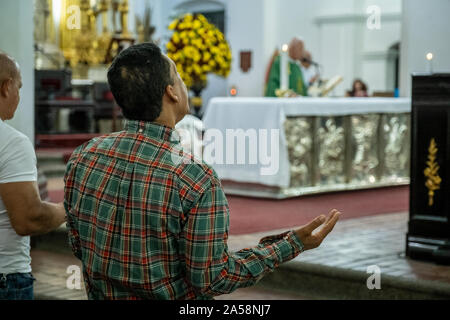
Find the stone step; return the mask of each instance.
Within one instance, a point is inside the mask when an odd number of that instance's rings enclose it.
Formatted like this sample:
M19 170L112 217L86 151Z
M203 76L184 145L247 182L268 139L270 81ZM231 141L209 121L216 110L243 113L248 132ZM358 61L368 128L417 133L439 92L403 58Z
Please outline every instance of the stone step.
M41 148L75 148L87 141L95 137L101 136L101 134L84 133L86 134L60 134L36 135L37 146Z
M64 176L65 171L66 167L66 163L65 159L67 158L67 154L69 154L72 152L70 150L66 151L60 150L45 150L37 149L36 152L37 162L39 168L47 178L61 177Z
M313 299L334 299L339 300L346 299L381 300L440 299L450 299L450 284L445 282L410 278L381 274L380 285L380 289L368 289L367 280L371 274L361 271L304 262L292 261L282 265L272 273L263 278L258 284L262 288L281 290L287 293L300 293Z
M42 163L38 162L39 164L39 169L44 173L47 178L63 177L65 173L66 168L66 164L62 163Z
M54 154L50 153L46 154L38 154L37 152L37 160L39 164L39 165L52 164L62 164L64 163L63 158L61 154Z

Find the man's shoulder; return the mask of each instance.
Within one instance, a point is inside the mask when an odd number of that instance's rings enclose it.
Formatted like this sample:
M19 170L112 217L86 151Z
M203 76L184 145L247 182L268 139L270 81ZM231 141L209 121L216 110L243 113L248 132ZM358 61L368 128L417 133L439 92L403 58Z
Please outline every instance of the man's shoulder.
M221 187L220 179L218 178L217 174L213 168L208 164L202 160L196 158L190 155L189 155L183 159L184 161L179 164L176 168L175 173L179 182L181 189L186 188L200 194L204 192L209 188L213 186L217 186Z
M2 150L2 154L4 152L13 152L18 149L26 148L26 150L33 150L33 146L30 140L26 135L5 123L0 126L0 135L3 139L0 139L0 150Z
M9 125L3 122L0 127L0 131L2 135L2 137L9 138L14 138L22 140L29 140L27 136L21 132ZM0 141L4 141L7 139L2 139Z
M85 142L77 147L73 152L71 156L69 162L84 155L87 153L93 152L96 153L101 147L103 151L104 150L108 150L108 146L112 145L117 138L119 133L113 133L96 137L95 137ZM102 144L108 144L107 147L100 145Z

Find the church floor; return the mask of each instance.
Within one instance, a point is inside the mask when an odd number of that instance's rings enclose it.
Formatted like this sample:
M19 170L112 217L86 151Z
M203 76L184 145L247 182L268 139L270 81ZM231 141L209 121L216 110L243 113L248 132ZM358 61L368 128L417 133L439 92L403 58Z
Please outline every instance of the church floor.
M37 280L34 287L35 297L36 300L87 300L87 297L82 283L80 290L74 289L68 289L66 285L67 280L70 274L66 273L68 266L75 265L81 267L79 260L72 256L64 253L51 252L37 249L32 251L32 259L33 275ZM240 289L230 294L220 296L215 298L218 300L302 300L306 298L299 294L286 292L279 290L273 290L257 287Z
M297 258L281 267L263 279L256 287L240 289L229 295L224 295L217 298L238 300L251 299L277 300L298 299L433 299L450 297L450 266L444 266L429 262L412 260L404 256L405 236L408 217L408 213L396 213L349 219L340 221L319 248L300 254ZM85 299L84 290L70 290L66 288L67 266L80 264L70 253L59 253L38 248L32 250L32 263L34 276L37 280L35 284L35 294L37 299ZM262 236L277 233L284 230L271 230L273 231L243 235L230 235L228 243L231 251L255 245ZM367 267L377 265L381 271L380 289L368 290L367 285L367 278L372 275L367 273Z

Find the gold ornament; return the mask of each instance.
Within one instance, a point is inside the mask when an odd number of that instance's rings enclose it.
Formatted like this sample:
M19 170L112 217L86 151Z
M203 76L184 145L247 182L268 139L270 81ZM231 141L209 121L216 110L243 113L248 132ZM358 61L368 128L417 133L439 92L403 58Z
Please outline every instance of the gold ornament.
M424 175L428 178L425 183L426 188L427 186L429 199L428 204L429 206L433 206L434 202L434 197L435 191L440 189L440 184L442 180L438 174L439 166L436 160L436 156L438 149L434 138L432 138L428 149L429 153L428 156L427 167L424 171Z

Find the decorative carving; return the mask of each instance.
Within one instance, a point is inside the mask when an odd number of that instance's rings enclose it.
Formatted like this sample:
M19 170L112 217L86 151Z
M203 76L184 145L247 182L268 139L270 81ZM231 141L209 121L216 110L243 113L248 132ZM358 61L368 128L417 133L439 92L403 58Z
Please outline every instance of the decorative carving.
M335 118L329 118L325 120L325 125L320 127L318 131L319 145L318 159L319 175L320 179L319 183L326 185L326 184L345 183L344 162L345 136L344 128L336 124Z
M153 38L153 34L154 34L156 30L155 26L152 25L152 15L153 11L150 7L146 6L142 19L139 15L135 15L136 27L136 31L138 35L137 43L151 42L155 42L154 41ZM159 43L159 41L157 41L154 43Z
M384 179L388 178L407 177L409 174L409 160L410 156L409 126L409 115L403 114L397 114L395 115L387 115L383 125L384 145L384 168L383 177Z
M375 182L377 177L376 170L379 164L377 152L378 138L378 131L379 115L363 115L351 116L352 134L352 140L354 144L354 151L352 155L351 177L353 182L357 181L359 183L366 184Z
M440 184L442 180L441 179L438 173L440 167L436 161L436 156L438 149L434 138L432 138L429 147L428 152L429 152L428 156L427 167L424 171L424 174L427 179L425 185L429 191L428 192L429 199L428 204L429 206L433 206L434 202L434 195L436 190L440 189Z
M120 18L122 30L121 36L124 38L132 37L128 30L128 15L129 9L128 0L121 0L123 1L119 3L118 10L120 14Z
M53 20L53 4L52 0L37 0L33 2L35 7L34 14L34 39L35 61L35 67L37 70L46 69L61 69L64 65L64 57L61 51L56 44L56 35Z
M62 0L60 27L60 46L63 52L65 58L73 69L73 78L86 78L89 67L101 64L109 63L116 54L120 52L121 48L133 43L134 39L128 29L128 0L99 0L95 1L85 0ZM113 28L114 32L108 31L108 11L112 9ZM121 34L116 34L117 29L116 18L116 14L120 14L121 30ZM97 31L97 23L100 18L102 23L101 32ZM73 20L79 22L70 27L68 22ZM79 8L79 12L68 10L72 8Z
M287 119L284 126L285 130L288 148L290 167L291 180L290 187L311 186L311 160L312 142L313 142L311 129L312 125L310 119L303 117L294 117Z

